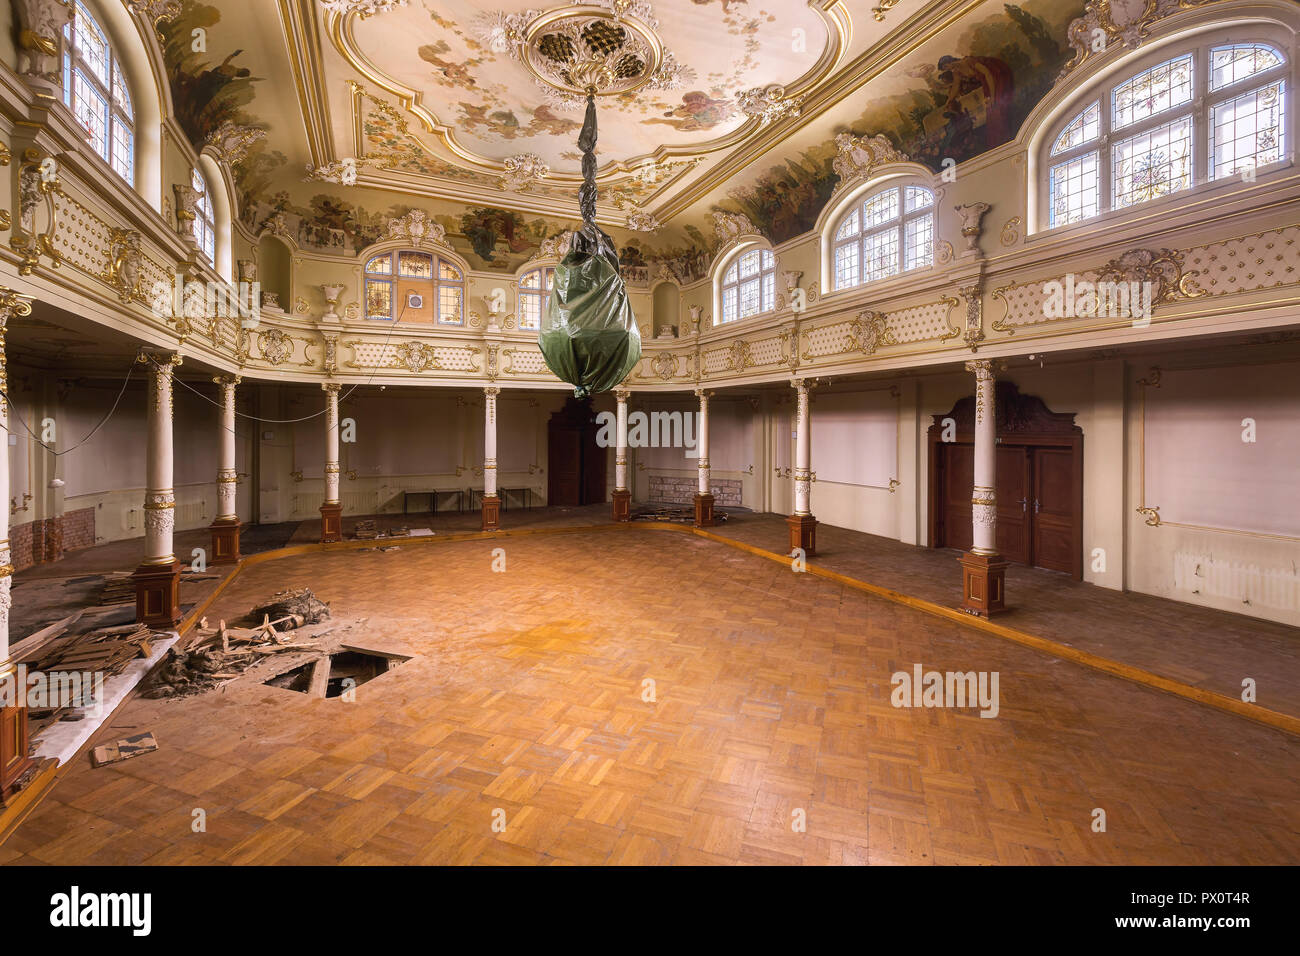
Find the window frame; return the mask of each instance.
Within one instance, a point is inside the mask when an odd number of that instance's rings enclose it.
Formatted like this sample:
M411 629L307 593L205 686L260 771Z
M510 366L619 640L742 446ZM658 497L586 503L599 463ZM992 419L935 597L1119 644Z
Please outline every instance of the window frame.
M436 251L404 247L366 253L362 265L362 313L365 320L395 322L401 321L396 295L396 281L401 279L411 282L428 283L433 310L432 328L462 328L466 325L467 271L463 264ZM407 276L400 273L400 256L405 253L428 257L431 262L430 277ZM371 312L369 307L370 289L372 285L383 285L389 289L389 316L382 316ZM442 293L445 288L459 290L459 316L454 319L444 319ZM372 270L370 265L380 259L387 259L389 271L385 273ZM441 274L444 265L458 273L459 279L444 278Z
M555 264L542 264L527 270L519 275L516 281L517 313L517 326L522 331L535 331L539 330L554 288ZM537 298L539 302L536 324L526 324L525 310L523 306L525 299ZM525 288L524 281L533 274L539 274L539 284L537 288Z
M774 252L769 246L755 242L740 246L722 260L716 272L715 289L717 304L714 315L714 326L731 325L776 312L777 295L775 282L777 262ZM741 315L741 287L755 281L759 284L759 310ZM755 273L741 277L740 272L741 261L751 255L758 255L758 269ZM728 291L735 292L735 315L730 318L726 317L726 304ZM728 279L734 270L735 279Z
M81 0L75 0L74 17L61 28L63 40L62 58L63 76L61 101L71 112L79 128L82 124L78 111L78 80L84 83L104 104L104 152L96 147L93 132L87 128L89 135L88 146L124 181L134 189L137 175L135 101L121 59L114 48L112 37L97 15ZM77 16L83 16L104 41L106 83L97 75L78 40ZM127 132L122 152L117 147L118 139L115 134L119 126ZM120 92L125 103L119 102L116 92Z
M832 293L847 292L867 285L910 277L934 268L936 261L935 250L937 224L935 217L938 201L937 191L929 184L897 178L875 186L859 194L832 219L828 231L829 240L825 247L827 259L826 269ZM895 270L889 274L872 278L867 276L868 241L890 234L894 237ZM925 260L908 268L908 229L921 221L929 222L929 238ZM856 248L858 281L841 283L838 276L838 265L840 249ZM896 196L895 213L868 226L868 205L891 192ZM909 211L906 206L910 189L922 190L928 197L928 202ZM840 239L839 234L848 220L855 215L859 218L854 233Z
M1084 227L1184 200L1240 179L1236 170L1213 179L1214 163L1211 121L1215 108L1278 82L1282 84L1281 146L1278 160L1254 167L1259 178L1292 166L1296 124L1296 57L1287 53L1288 45L1255 29L1206 30L1164 45L1107 72L1104 77L1079 88L1067 101L1068 105L1037 146L1038 230L1048 232ZM1116 204L1116 150L1121 144L1189 117L1191 124L1187 186L1162 195ZM1191 56L1193 85L1187 102L1114 128L1114 95L1116 90L1157 66ZM1054 222L1053 179L1054 169L1096 154L1097 212L1068 222ZM1213 52L1229 47L1266 46L1280 57L1281 63L1210 90ZM1097 133L1093 138L1053 154L1053 149L1062 134L1094 103L1101 104Z
M217 250L215 209L211 195L211 188L206 177L197 165L192 169L191 186L199 192L195 205L194 236L200 250L207 258L210 264L215 268Z

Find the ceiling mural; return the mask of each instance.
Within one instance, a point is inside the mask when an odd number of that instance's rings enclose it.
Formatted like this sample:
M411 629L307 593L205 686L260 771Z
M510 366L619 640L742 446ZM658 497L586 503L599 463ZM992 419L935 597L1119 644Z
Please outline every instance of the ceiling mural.
M778 163L758 162L748 181L729 184L711 207L744 213L774 243L784 242L813 228L838 179L831 167L837 153L833 134L844 131L863 136L882 134L902 153L940 173L946 165L959 164L1012 139L1036 104L1050 89L1072 52L1064 40L1069 22L1082 11L1083 4L1056 0L1023 0L1021 4L987 3L959 29L918 48L901 67L871 81L867 108L849 118L837 111L838 123L820 123L789 144ZM814 129L822 139L803 145Z
M522 60L511 55L500 26L509 16L527 13L537 0L458 0L456 4L413 0L402 7L368 18L351 17L337 27L337 46L352 66L389 90L412 90L419 99L417 113L450 128L445 136L464 154L491 165L523 150L536 154L554 171L575 175L580 171L575 141L582 122L581 104L558 102L552 90L538 82ZM777 0L732 0L724 4L661 0L654 6L643 0L629 11L649 22L678 67L673 90L648 88L600 98L602 164L650 156L661 146L699 147L739 128L750 119L738 104L738 93L776 83L790 86L814 69L831 37L822 16L806 4Z
M570 3L531 11L526 0L402 0L366 15L367 3L284 0L277 4L232 0L176 0L177 13L157 24L178 121L196 148L234 127L259 133L231 162L241 222L253 235L272 228L309 250L349 256L382 237L389 221L412 209L426 210L473 268L513 271L577 221L580 111L525 61L532 46L500 41L519 26L569 14ZM898 0L882 20L842 0L591 0L620 26L618 15L652 20L660 64L650 84L599 98L600 214L639 278L689 283L705 276L714 247L713 212L740 212L775 243L810 231L834 189L835 135L883 136L901 152L939 172L947 159L959 164L1012 139L1069 59L1068 28L1085 0L984 0L940 31L921 31L919 42L872 61L872 47L940 0ZM854 77L835 101L802 114L819 85L849 69ZM204 31L206 44L194 45L194 30Z
M158 31L163 50L175 117L192 144L199 150L226 123L242 126L257 125L257 119L245 110L255 97L255 85L263 78L254 76L244 49L226 49L209 53L206 39L222 21L222 14L217 8L190 0L180 0L176 16L158 23Z

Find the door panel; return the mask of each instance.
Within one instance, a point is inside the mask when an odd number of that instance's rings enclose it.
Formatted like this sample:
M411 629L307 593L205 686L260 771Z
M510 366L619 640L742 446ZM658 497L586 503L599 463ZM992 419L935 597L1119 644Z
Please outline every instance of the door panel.
M1026 503L1029 496L1029 474L1030 460L1025 446L999 445L996 449L996 481L997 515L996 543L998 551L1008 560L1019 563L1030 563L1030 521Z
M582 456L581 452L582 434L581 429L560 427L553 423L549 429L548 454L549 479L548 484L548 505L576 506L581 503L582 481Z
M1035 564L1040 567L1060 571L1071 572L1075 571L1076 527L1082 517L1076 514L1075 465L1071 448L1033 448L1034 497L1036 504L1033 524Z
M938 546L968 550L972 544L972 522L971 501L973 485L973 446L969 444L945 443L939 446L943 459L942 515L943 531Z

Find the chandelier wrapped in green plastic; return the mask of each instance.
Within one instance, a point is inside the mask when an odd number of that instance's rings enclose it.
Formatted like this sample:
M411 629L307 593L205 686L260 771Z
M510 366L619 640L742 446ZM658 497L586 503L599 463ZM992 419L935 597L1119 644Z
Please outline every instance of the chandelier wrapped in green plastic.
M595 224L596 120L594 97L589 94L579 144L582 154L583 183L578 196L584 226L575 234L568 252L555 269L554 287L539 331L539 345L547 366L560 379L573 385L578 398L610 390L620 384L641 358L640 335L621 274L618 256L612 238Z

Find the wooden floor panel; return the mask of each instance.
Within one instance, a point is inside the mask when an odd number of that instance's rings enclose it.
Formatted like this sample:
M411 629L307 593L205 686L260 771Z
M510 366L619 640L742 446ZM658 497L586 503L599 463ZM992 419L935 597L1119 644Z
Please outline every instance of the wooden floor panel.
M594 533L303 555L250 567L218 599L208 616L233 618L271 590L308 584L344 618L367 618L365 644L409 650L413 659L357 690L356 701L313 699L248 678L197 699L129 702L98 741L152 730L160 751L96 770L80 757L0 851L2 863L407 864L811 864L1292 863L1300 858L1300 741L1283 733L1073 664L702 539L677 535ZM940 671L999 671L1001 713L993 720L969 711L892 707L890 675L916 663ZM507 572L490 571L495 546L506 548ZM1107 832L1091 831L1094 807L1106 810ZM194 832L195 810L206 815L206 832Z

